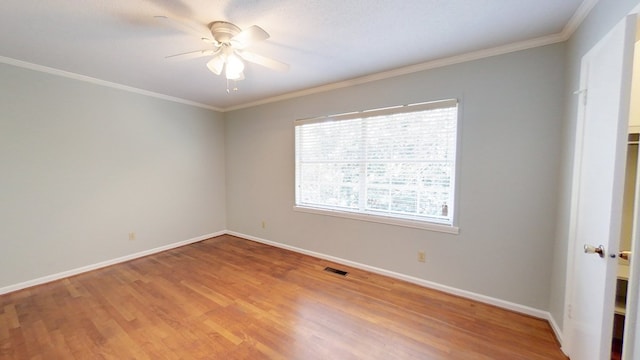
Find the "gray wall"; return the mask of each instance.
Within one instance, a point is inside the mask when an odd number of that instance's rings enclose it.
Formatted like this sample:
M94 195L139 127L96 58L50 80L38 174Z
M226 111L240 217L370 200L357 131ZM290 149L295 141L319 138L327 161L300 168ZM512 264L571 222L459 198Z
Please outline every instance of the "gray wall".
M0 241L0 288L213 233L226 229L224 159L224 120L220 113L8 65L0 64ZM136 232L136 241L129 241L128 232Z
M566 73L565 112L562 139L563 147L561 153L562 164L559 182L558 211L558 221L555 245L553 249L553 266L549 310L553 318L562 329L563 324L565 283L568 249L569 216L572 175L578 100L577 96L572 95L573 91L579 89L581 59L589 50L636 6L640 4L640 0L600 0L568 42L567 47Z
M227 223L229 230L368 265L543 310L548 308L552 261L547 250L553 247L555 238L556 204L564 97L565 44L556 44L369 83L226 113ZM293 120L300 118L446 98L458 98L461 102L461 132L458 212L460 233L456 235L305 213L294 212L294 153ZM426 250L427 263L417 263L417 250Z

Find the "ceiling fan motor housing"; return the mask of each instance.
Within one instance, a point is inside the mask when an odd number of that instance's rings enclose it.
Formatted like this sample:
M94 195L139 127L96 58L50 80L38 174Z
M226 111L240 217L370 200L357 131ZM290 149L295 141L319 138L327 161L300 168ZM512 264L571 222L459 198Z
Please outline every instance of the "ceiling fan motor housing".
M223 21L216 21L211 23L210 30L214 38L218 43L223 44L229 44L231 39L241 31L241 29L235 25L231 23Z

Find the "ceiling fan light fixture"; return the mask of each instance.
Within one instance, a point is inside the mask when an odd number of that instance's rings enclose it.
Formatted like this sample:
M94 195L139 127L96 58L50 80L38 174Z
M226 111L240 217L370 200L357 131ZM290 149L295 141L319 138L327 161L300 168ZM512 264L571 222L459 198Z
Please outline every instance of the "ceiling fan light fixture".
M243 79L243 74L242 72L238 73L232 73L228 71L226 71L225 75L228 80L234 80L238 81Z
M225 76L226 74L227 79L234 80L239 79L245 67L243 62L238 56L234 54L230 54L226 59Z
M220 54L217 54L206 64L210 71L217 75L220 75L225 64L225 59L223 55L219 53Z

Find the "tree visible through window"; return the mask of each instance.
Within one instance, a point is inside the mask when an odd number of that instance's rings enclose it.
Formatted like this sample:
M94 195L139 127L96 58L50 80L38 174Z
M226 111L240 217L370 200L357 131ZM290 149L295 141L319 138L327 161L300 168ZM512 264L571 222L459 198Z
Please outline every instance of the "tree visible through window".
M295 125L296 155L296 206L325 210L422 221L448 225L452 225L455 188L457 123L457 100L441 101L352 113L320 118L298 120Z

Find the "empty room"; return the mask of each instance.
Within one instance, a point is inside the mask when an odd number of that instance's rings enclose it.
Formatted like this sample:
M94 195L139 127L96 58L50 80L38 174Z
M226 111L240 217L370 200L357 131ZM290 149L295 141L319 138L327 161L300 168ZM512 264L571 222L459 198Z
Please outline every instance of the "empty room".
M113 0L3 0L0 4L0 359L640 359L640 324L637 320L640 267L632 259L638 239L637 151L640 128L640 0L411 0L399 2L371 0Z

